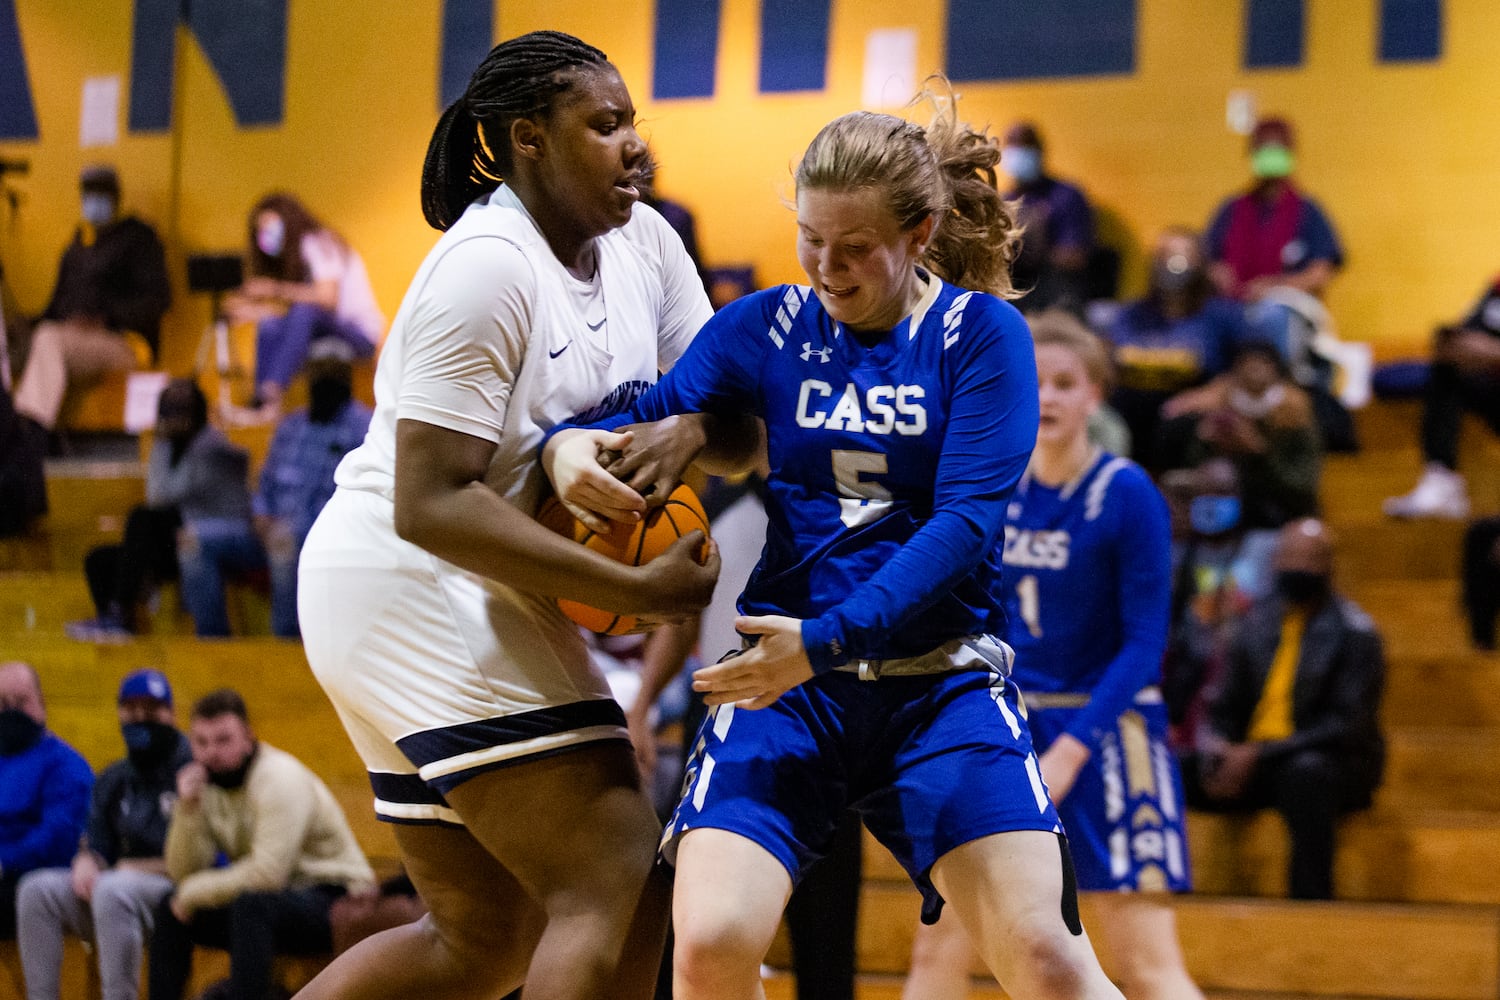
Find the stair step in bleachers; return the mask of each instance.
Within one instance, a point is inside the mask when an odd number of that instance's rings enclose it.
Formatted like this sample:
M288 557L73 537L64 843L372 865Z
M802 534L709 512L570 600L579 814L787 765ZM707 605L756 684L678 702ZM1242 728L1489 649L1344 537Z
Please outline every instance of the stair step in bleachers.
M1204 989L1260 994L1289 993L1320 997L1398 998L1405 1000L1491 1000L1500 993L1500 909L1488 907L1324 903L1184 897L1172 900L1190 973ZM906 971L920 900L912 887L867 880L861 901L857 966L865 973L897 976ZM783 969L790 964L783 939L773 950L770 964ZM971 974L981 977L986 972L976 960ZM1088 902L1084 900L1084 922L1090 922Z

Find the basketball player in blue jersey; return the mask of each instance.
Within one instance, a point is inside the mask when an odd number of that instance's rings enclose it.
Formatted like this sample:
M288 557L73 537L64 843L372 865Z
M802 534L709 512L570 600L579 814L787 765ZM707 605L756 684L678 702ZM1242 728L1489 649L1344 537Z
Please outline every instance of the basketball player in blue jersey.
M758 292L720 311L661 382L618 419L553 437L543 455L564 500L598 514L636 514L644 501L601 470L598 452L622 446L615 427L687 413L752 413L764 422L770 471L767 540L761 560L741 598L737 627L753 644L694 677L712 710L701 731L681 802L664 835L664 855L676 864L674 996L679 1000L749 1000L763 996L758 971L795 880L825 848L840 812L851 802L923 892L923 919L934 920L946 901L984 947L984 959L1013 997L1117 998L1078 924L1070 862L1017 703L1003 631L999 540L1006 503L1025 468L1037 432L1036 380L1030 337L1018 312L992 293L1011 294L1006 268L1016 241L1010 214L994 187L995 143L959 122L949 101L927 129L891 116L858 112L829 123L812 142L797 171L797 254L811 284ZM625 457L610 467L643 489Z
M1171 575L1169 514L1164 500L1140 466L1101 451L1088 440L1088 420L1106 392L1110 361L1103 345L1083 328L1038 324L1035 334L1041 415L1036 450L1006 512L1003 548L1009 640L1017 655L1013 677L1022 692L1044 778L1069 836L1080 888L1089 892L1101 952L1128 1000L1202 1000L1184 965L1165 892L1189 889L1181 779L1166 742L1167 717L1158 684L1167 635ZM918 931L905 997L911 1000L961 1000L968 995L969 944L957 923L946 919Z

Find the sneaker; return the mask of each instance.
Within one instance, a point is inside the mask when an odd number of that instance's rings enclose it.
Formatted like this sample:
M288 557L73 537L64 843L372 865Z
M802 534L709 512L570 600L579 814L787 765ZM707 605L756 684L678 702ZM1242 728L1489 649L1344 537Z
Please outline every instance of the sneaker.
M103 616L94 618L65 623L64 632L68 637L77 641L114 644L127 643L135 637L120 619L110 616Z
M1383 511L1389 516L1400 518L1417 518L1430 517L1462 520L1469 516L1470 504L1463 476L1437 463L1429 463L1416 487L1406 495L1385 499Z

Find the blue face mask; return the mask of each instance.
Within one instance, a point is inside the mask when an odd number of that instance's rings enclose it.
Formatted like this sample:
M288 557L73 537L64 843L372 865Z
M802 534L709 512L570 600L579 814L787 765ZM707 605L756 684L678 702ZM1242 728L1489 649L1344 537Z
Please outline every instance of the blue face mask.
M1038 180L1042 171L1040 150L1030 146L1007 146L1002 149L1001 168L1019 184L1028 184Z
M1192 499L1189 510L1189 519L1193 532L1203 536L1217 536L1233 530L1239 523L1241 511L1240 499L1236 496L1222 495L1202 495Z
M115 201L110 195L99 193L84 193L81 198L81 214L84 220L97 228L106 225L115 217Z

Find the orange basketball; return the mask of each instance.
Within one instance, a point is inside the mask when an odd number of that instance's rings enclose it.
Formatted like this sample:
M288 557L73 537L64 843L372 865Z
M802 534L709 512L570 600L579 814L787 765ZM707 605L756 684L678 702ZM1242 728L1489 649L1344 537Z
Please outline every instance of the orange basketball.
M708 520L699 500L689 487L681 484L662 506L649 511L645 518L633 526L616 525L609 534L596 534L573 517L555 497L549 497L538 512L537 520L546 527L618 562L640 566L657 557L681 537L695 530L701 530L705 536L704 548L697 554L701 563L707 557ZM652 626L642 625L635 616L600 610L571 600L559 599L557 603L566 616L579 625L596 633L620 635L649 631Z

